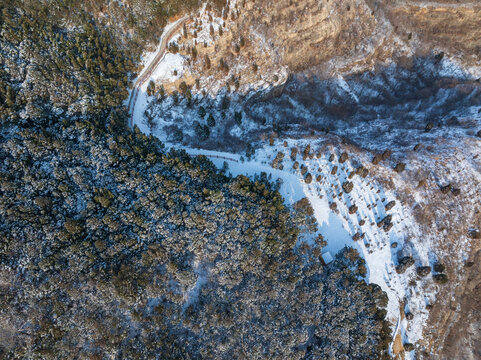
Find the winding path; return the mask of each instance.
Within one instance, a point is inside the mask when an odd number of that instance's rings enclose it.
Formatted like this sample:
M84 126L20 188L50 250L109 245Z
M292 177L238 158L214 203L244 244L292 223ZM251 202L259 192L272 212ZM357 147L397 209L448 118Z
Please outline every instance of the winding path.
M170 25L168 30L162 34L160 45L155 56L152 60L141 73L137 79L134 84L133 89L130 95L128 107L129 117L128 124L129 128L133 128L133 116L137 99L141 86L149 79L156 68L165 56L168 44L172 37L180 30L183 25L190 17L189 15L185 15L185 16L179 19Z

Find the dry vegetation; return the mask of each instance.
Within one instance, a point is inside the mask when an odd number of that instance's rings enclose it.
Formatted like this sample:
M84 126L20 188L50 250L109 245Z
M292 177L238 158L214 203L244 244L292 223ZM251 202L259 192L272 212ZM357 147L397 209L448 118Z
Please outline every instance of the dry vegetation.
M307 71L322 77L330 76L335 72L349 73L372 69L376 64L395 60L402 66L409 66L411 55L425 56L433 52L440 53L456 58L462 64L471 66L480 65L481 37L481 6L474 3L461 4L448 0L425 6L423 1L398 1L382 3L371 0L357 2L352 0L336 1L313 1L272 0L256 1L246 0L237 2L236 7L208 12L224 19L223 33L212 32L214 42L205 47L200 41L196 46L198 54L191 62L189 69L192 84L199 78L207 92L219 82L227 83L232 76L238 79L240 88L245 90L260 80L276 85L284 68L288 67L291 72ZM195 38L182 39L183 46L191 47L195 44ZM209 28L210 22L197 23L196 29ZM221 59L227 64L229 69L219 71ZM184 54L191 58L191 52L180 50ZM212 66L206 66L206 56ZM192 23L188 29L193 29Z
M409 170L400 174L392 181L392 172L388 162L370 166L370 172L386 187L395 189L401 202L411 208L416 221L421 228L426 244L432 244L433 255L446 265L446 273L450 280L446 285L438 286L437 302L431 308L429 322L425 330L423 343L428 352L420 354L421 358L430 359L429 353L450 359L453 353L471 359L478 346L475 339L476 330L471 330L479 326L480 320L475 310L478 302L475 294L479 292L479 273L472 269L478 266L481 242L474 234L481 223L480 209L476 200L481 190L481 185L475 171L467 166L479 167L478 156L471 152L476 140L466 139L466 144L453 147L444 141L438 142L438 148L428 146L429 150L421 150L401 155L408 164ZM453 155L449 157L443 156L447 151ZM465 163L462 159L469 159Z
M460 2L452 0L435 1L436 6L431 5L423 6L424 1L414 1L397 1L387 4L384 10L390 22L394 25L397 32L401 38L407 39L411 38L420 52L429 53L434 48L445 52L451 56L457 57L464 65L480 65L481 45L481 3L474 1L466 1Z

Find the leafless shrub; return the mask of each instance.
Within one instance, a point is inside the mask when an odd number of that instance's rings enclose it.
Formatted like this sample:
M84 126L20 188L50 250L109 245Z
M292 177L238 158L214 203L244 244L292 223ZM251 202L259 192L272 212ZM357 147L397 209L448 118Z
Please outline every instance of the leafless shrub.
M375 165L379 164L382 159L382 156L380 154L376 154L373 158L372 163Z
M395 205L397 203L393 200L389 202L385 205L385 210L387 211L391 210Z
M402 162L398 163L394 168L394 172L395 171L398 173L400 173L404 171L406 166L406 164Z
M349 181L347 181L342 184L342 189L343 189L345 193L350 193L352 191L353 187L353 183Z

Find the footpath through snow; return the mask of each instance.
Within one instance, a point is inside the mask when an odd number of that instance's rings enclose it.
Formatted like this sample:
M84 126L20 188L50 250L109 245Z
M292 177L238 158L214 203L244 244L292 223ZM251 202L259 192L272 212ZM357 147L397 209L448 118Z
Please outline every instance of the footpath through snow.
M316 154L318 148L326 148L321 141L314 145L311 140L287 140L287 148L280 142L257 150L254 156L248 161L241 161L241 156L234 154L204 150L184 148L190 155L205 155L219 168L224 168L224 161L228 166L228 172L234 176L242 174L252 177L263 172L271 176L272 181L281 180L280 193L288 204L292 204L304 197L308 198L313 208L319 231L327 241L327 245L323 250L334 255L346 246L355 248L366 261L368 283L378 284L388 295L387 317L395 330L393 338L399 333L403 342L413 343L422 338L422 331L429 314L425 305L434 302L434 292L424 294L422 282L414 286L410 281L416 268L412 267L403 274L398 274L395 268L400 249L404 249L407 238L414 247L406 256L414 253L419 262L429 264L429 249L416 239L420 239L419 232L410 211L397 202L394 194L385 191L368 177L364 178L358 175L349 179L349 174L355 170L349 159L341 164L335 148L325 149L318 155L302 160L302 151L309 142L314 149L310 152ZM298 170L293 169L294 161L290 159L290 151L291 147L297 147L301 155L297 154ZM388 230L377 224L389 214L392 216L392 227ZM282 165L283 170L271 166L278 152L283 152L284 156L277 166ZM312 182L308 184L300 171L303 164L312 178ZM342 190L342 184L347 181L353 182L353 190L347 194ZM386 206L393 199L396 204L387 211ZM404 313L412 314L413 318L409 321L405 318ZM406 354L406 358L414 358L414 352ZM309 237L304 240L315 247Z
M327 147L320 139L315 143L311 140L286 140L288 145L278 141L273 145L258 149L253 157L247 161L237 154L187 148L171 143L173 147L186 150L190 155L206 155L218 168L223 168L226 162L228 166L228 172L235 176L242 174L252 177L264 171L272 180L281 179L280 193L289 205L305 197L309 199L318 223L319 232L328 242L324 250L334 255L346 246L355 247L366 261L368 271L367 280L380 286L388 295L387 317L395 330L393 337L401 336L402 342L414 343L422 337L423 327L428 317L426 306L434 301L435 290L428 293L423 292L424 283L420 281L413 285L411 280L415 274L414 266L401 275L395 271L397 259L405 249L405 243L409 238L408 255L414 255L418 263L429 264L428 248L419 241L420 234L410 211L398 202L387 212L386 204L396 198L394 194L383 190L381 186L368 177L358 176L348 177L355 170L350 161L339 162L339 150ZM146 66L134 88L139 93L132 98L132 126L137 125L144 133L150 133L144 119L144 113L148 103L146 91L149 81L175 80L172 75L174 69L178 71L176 78L182 77L182 55L165 54L167 39L172 38L185 17L167 27L157 52L146 55ZM294 162L290 157L290 148L298 147L300 154L309 142L315 155L302 160L302 155L296 155L300 168L294 169ZM389 229L378 225L389 213L392 217ZM347 194L342 188L342 184L347 181L353 182L353 190ZM312 183L305 182L305 173L300 172L302 164L312 176ZM284 152L284 158L273 168L272 163L278 152ZM315 243L306 236L303 240L314 247ZM406 359L414 358L414 351L406 353ZM412 319L408 322L403 313L412 314ZM318 148L323 150L317 154Z

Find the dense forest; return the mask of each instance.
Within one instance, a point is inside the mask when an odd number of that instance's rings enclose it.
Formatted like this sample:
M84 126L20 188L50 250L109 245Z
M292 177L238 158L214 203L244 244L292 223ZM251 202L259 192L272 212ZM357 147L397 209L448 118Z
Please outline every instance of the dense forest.
M109 134L101 122L78 121L74 123L65 122L53 125L1 130L0 272L3 351L7 357L67 358L71 356L106 358L107 354L115 354L117 358L154 358L158 353L167 358L231 358L233 353L243 352L247 358L301 358L310 353L316 358L345 354L353 358L372 358L383 349L383 338L390 338L383 319L386 298L378 286L366 285L364 262L354 250L346 250L328 268L321 265L318 252L296 247L299 231L312 231L312 210L306 200L290 211L273 185L262 176L253 182L244 177L228 178L203 157L191 158L183 152L165 151L159 142L136 131Z
M123 2L105 0L101 1L55 0L40 2L33 0L5 0L0 5L0 87L0 121L13 121L30 118L47 118L93 116L101 118L122 116L121 105L128 95L127 89L130 81L135 74L142 49L159 37L169 17L200 5L200 0L180 1L175 0L163 1L138 0Z
M344 249L328 267L320 262L320 249L301 245L299 234L316 231L309 202L301 201L293 208L286 207L276 185L261 174L253 180L242 176L231 178L204 157L189 157L185 152L165 149L159 140L125 128L125 109L122 105L142 48L159 33L169 17L199 5L197 0L176 6L176 1L48 1L5 1L1 3L0 72L0 357L8 359L135 359L231 358L296 359L372 359L386 356L391 331L384 320L387 298L378 286L366 284L364 260L353 249Z

